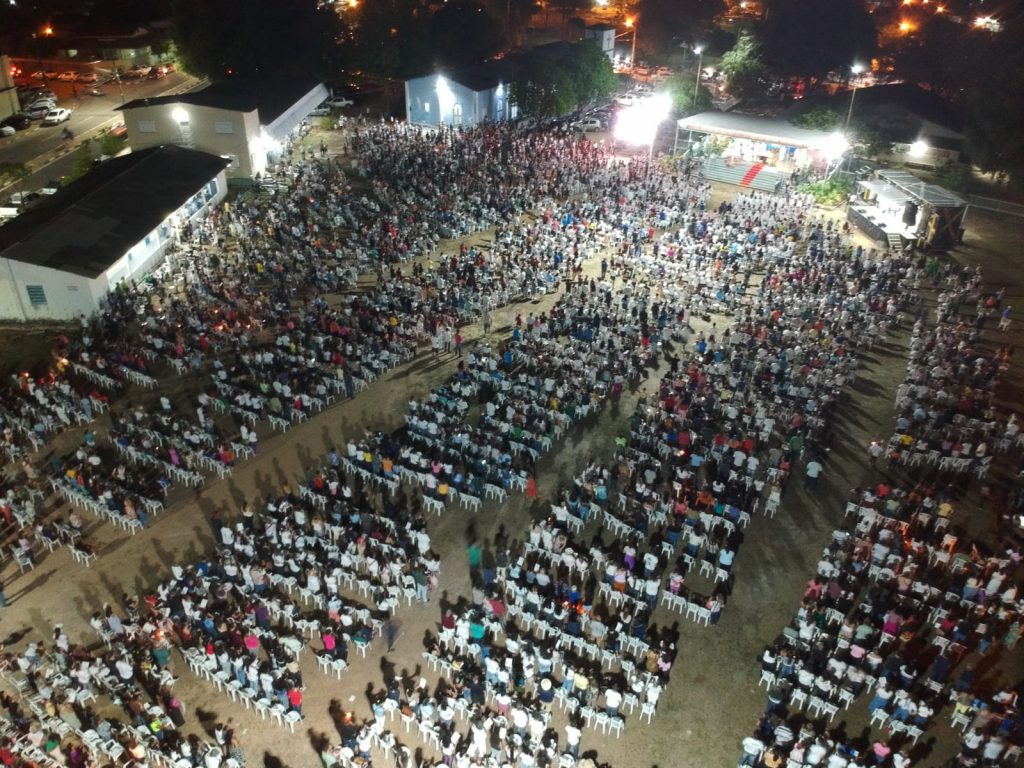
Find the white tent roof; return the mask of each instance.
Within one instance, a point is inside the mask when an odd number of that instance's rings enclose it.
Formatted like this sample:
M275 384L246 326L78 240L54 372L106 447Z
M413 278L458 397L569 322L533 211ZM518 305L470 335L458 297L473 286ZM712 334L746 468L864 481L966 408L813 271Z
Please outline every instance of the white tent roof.
M913 196L887 182L879 180L858 180L858 185L867 190L880 199L895 205L902 204L915 198Z
M912 198L939 208L966 208L967 202L954 193L944 188L923 181L909 172L898 170L885 170L878 173L879 178L902 191Z
M682 130L743 138L791 147L825 150L833 146L836 141L830 132L804 128L794 125L783 119L777 118L753 116L729 112L709 111L678 120L677 126Z

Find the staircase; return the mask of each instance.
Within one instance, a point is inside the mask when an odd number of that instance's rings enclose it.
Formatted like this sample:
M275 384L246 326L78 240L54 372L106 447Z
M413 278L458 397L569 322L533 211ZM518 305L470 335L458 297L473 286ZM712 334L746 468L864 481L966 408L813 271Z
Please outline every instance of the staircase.
M753 164L740 181L739 186L749 187L759 174L764 167L763 164Z
M891 252L896 253L903 253L904 243L901 235L890 231L887 235L888 245Z
M705 179L768 192L775 192L783 177L775 169L769 168L761 164L735 163L729 167L722 158L711 158L704 161L703 168L703 175Z

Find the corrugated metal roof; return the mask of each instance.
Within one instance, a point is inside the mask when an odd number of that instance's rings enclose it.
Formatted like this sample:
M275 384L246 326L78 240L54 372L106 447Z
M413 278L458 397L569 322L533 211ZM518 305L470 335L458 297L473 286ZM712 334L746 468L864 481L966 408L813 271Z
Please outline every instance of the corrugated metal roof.
M745 115L731 112L708 111L678 120L680 130L731 136L787 146L815 149L826 149L834 142L833 133L804 128L792 124L783 119Z

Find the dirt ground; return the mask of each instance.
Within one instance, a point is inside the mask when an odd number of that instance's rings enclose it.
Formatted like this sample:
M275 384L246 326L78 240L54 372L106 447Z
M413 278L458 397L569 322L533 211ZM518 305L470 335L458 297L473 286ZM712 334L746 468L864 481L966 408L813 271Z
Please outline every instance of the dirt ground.
M818 490L807 493L799 482L791 483L775 519L755 516L734 565L736 586L718 625L707 629L660 608L654 620L678 624L682 640L677 665L651 726L630 717L621 740L586 730L582 746L618 768L735 766L742 738L752 730L766 703L765 691L757 689L758 656L791 618L831 531L842 522L843 501L849 489L871 477L864 448L871 439L887 438L892 428L894 392L905 371L907 328L863 357L860 375L834 427L831 453ZM387 430L401 425L407 399L424 394L454 371L455 357L432 358L428 353L382 377L352 401L339 404L283 435L265 435L258 458L238 466L230 478L210 481L199 491L174 490L173 503L147 530L133 537L100 523L88 535L100 545L100 557L90 570L75 564L66 548L47 556L35 570L20 576L9 562L3 575L12 606L0 612L1 633L14 648L34 637L49 637L53 623L62 622L74 641L93 642L87 618L105 602L118 599L123 592L142 593L169 576L172 564L192 562L215 545L206 519L215 508L230 520L245 499L254 501L285 483L294 483L332 447L365 430ZM338 740L327 711L330 701L338 701L359 718L368 716L367 687L380 688L389 665L437 680L421 663L422 636L439 622L439 601L469 595L466 531L487 539L501 523L514 537L523 535L529 515L546 512L548 500L596 453L607 453L640 394L655 385L658 372L652 371L647 383L627 394L619 405L571 429L539 466L539 498L532 509L520 494L500 509L489 501L478 514L452 508L430 522L430 535L442 557L442 582L428 605L399 609L401 631L394 652L383 658L379 641L365 660L352 653L352 665L341 681L319 674L312 654L304 651L301 665L307 686L304 706L305 720L293 735L234 704L212 686L191 676L182 660L175 654L178 693L189 709L186 729L209 733L215 721L232 717L242 725L241 740L250 765L304 768L320 765L313 743L324 736ZM1013 222L978 217L970 225L979 231L955 257L984 267L991 284L1008 286L1008 296L1024 310L1024 291L1019 277L1021 237ZM922 741L915 766L937 765L955 749L942 715L937 745ZM833 725L853 734L866 726L865 698ZM510 307L496 313L492 337L499 338L520 307ZM417 750L422 745L396 721L392 727L399 741ZM530 304L535 313L554 304L555 294ZM469 344L480 337L483 329L473 326L462 332ZM1015 683L1022 673L1019 656L1008 661ZM977 500L977 489L970 488L966 498ZM148 402L154 394L136 393ZM390 764L378 755L377 766Z

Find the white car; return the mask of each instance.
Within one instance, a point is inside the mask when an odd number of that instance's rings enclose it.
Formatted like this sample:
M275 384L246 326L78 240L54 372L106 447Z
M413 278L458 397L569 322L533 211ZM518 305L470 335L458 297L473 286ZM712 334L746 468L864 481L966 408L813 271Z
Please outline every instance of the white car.
M572 124L572 128L581 132L598 131L602 130L603 128L601 121L596 118L585 118Z
M98 75L95 73L83 73L78 76L77 81L78 83L89 84L94 84L98 82Z
M7 137L14 136L16 133L15 127L5 125L0 127L0 137Z
M330 116L332 109L324 104L321 104L310 111L309 116L316 117Z
M42 125L47 126L54 126L69 120L71 116L71 110L64 108L54 108L49 111L43 119Z
M639 100L636 96L630 94L626 94L628 95L620 96L615 98L615 102L621 106L628 107L634 106Z
M322 103L322 106L326 106L331 109L339 109L349 107L354 104L353 100L343 97L337 96L328 99Z

